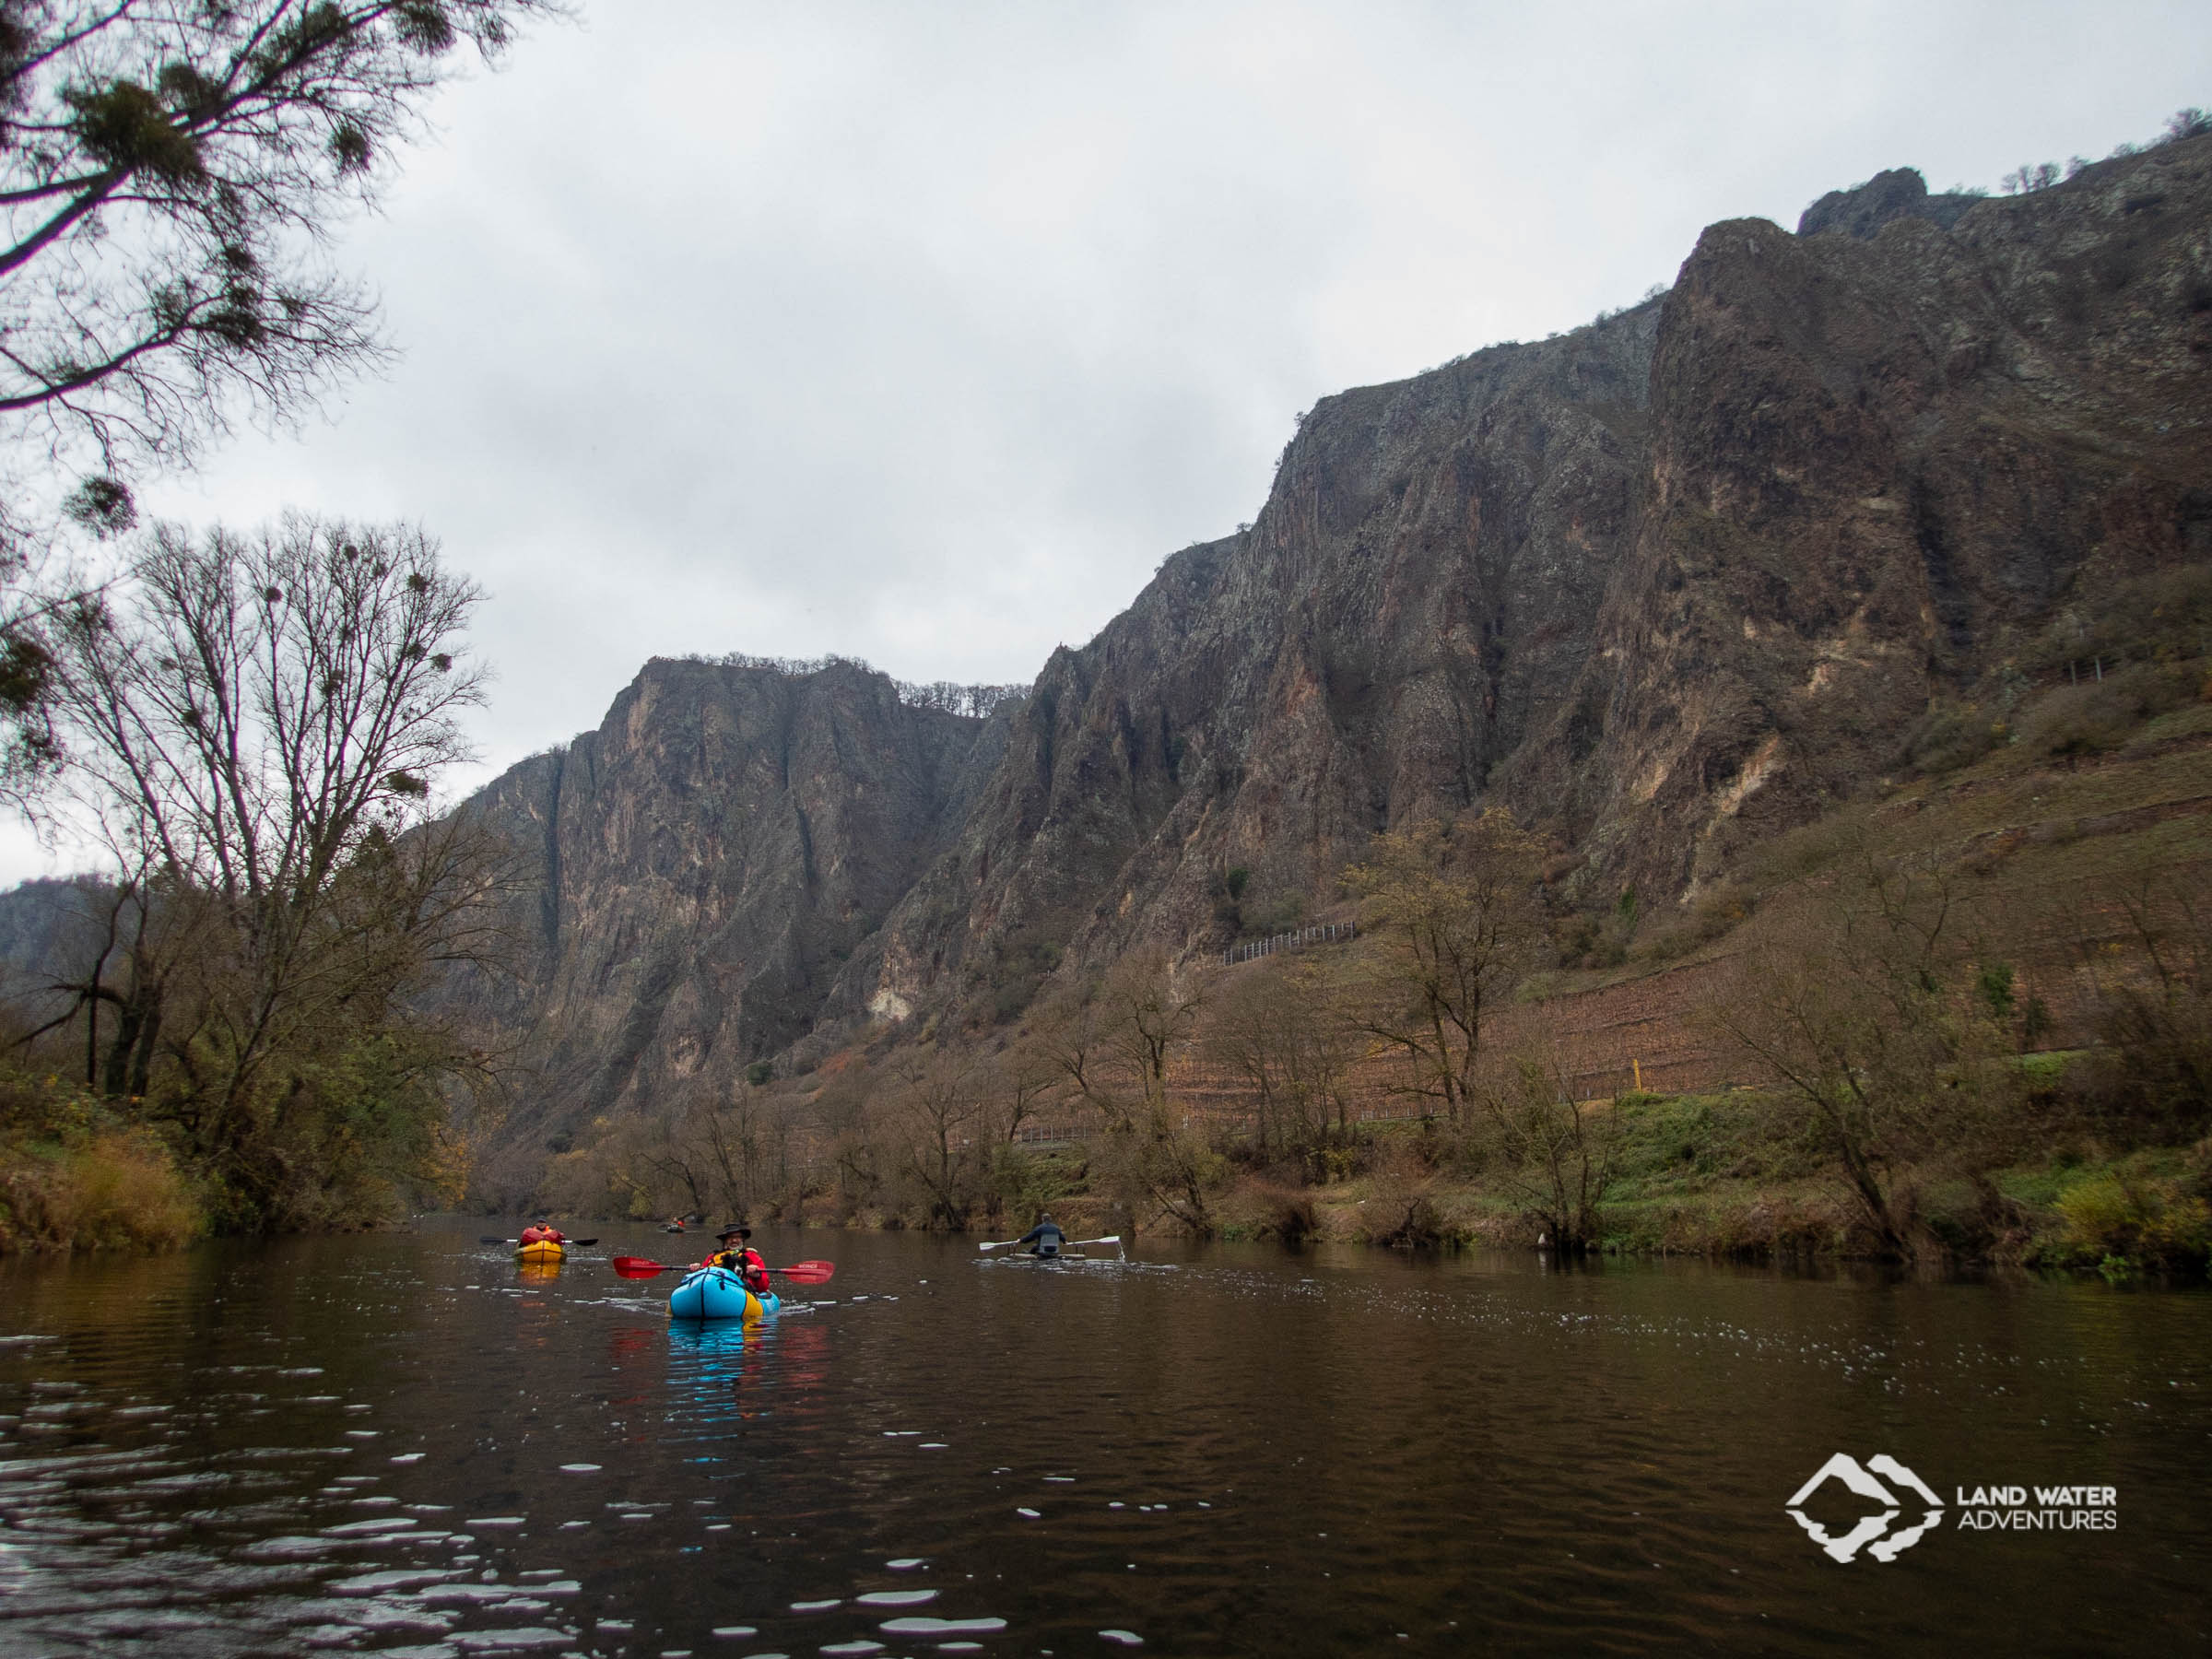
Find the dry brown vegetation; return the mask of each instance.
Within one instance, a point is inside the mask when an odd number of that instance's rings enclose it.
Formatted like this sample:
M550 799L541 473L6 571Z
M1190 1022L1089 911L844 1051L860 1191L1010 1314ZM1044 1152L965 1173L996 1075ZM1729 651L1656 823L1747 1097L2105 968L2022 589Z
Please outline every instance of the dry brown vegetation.
M2168 691L2145 696L2115 653L2093 697L2060 666L2016 699L2019 735L1930 763L1743 858L1730 878L1654 919L1626 896L1594 915L1560 911L1548 845L1496 814L1406 827L1345 871L1334 915L1360 920L1357 940L1236 965L1139 953L1088 981L1063 971L1018 1022L878 1045L767 1088L747 1112L779 1127L749 1173L700 1185L623 1125L563 1160L635 1212L754 1207L812 1221L962 1228L1025 1225L1044 1206L1078 1219L1293 1240L1328 1235L1404 1246L1478 1237L1572 1249L1837 1250L1895 1257L1986 1256L2190 1268L2212 1243L2203 1138L2212 1116L2212 910L2198 898L2212 854L2212 718L2170 687L2202 685L2201 664L2158 665ZM2118 705L2123 726L2088 743L2080 732Z

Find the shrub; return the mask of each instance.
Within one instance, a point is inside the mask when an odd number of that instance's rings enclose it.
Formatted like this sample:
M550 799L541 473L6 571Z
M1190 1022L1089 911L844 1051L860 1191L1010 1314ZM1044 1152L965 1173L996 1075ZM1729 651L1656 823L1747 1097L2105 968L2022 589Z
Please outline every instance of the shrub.
M1244 1185L1226 1206L1230 1217L1230 1230L1243 1236L1297 1243L1320 1232L1319 1210L1311 1193L1294 1186L1286 1186L1257 1179Z
M142 1131L109 1130L66 1145L45 1144L16 1148L0 1181L0 1248L160 1250L183 1244L202 1231L205 1219L193 1194L166 1148Z
M2115 1171L2095 1176L2072 1187L2057 1202L2065 1225L2055 1254L2078 1265L2115 1264L2126 1269L2147 1268L2202 1274L2212 1258L2212 1206L2174 1182L2129 1180Z
M2105 674L2105 678L2061 687L2042 698L2020 721L2019 740L2035 753L2053 759L2075 759L2119 747L2144 722L2190 700L2195 688L2178 668L2157 665L2138 665Z
M1971 765L2006 741L2011 731L2002 718L1974 703L1961 704L1947 698L1934 700L1923 717L1909 730L1900 747L1900 764L1931 775L1941 775Z
M1436 1202L1437 1180L1412 1148L1400 1147L1378 1152L1367 1196L1359 1209L1354 1235L1359 1241L1393 1248L1414 1249L1440 1242L1443 1221Z

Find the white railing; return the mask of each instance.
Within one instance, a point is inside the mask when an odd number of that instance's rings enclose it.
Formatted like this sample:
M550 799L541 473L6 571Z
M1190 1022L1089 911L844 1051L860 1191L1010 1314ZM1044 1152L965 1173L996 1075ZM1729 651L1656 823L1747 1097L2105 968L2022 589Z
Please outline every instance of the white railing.
M1348 922L1318 924L1237 946L1224 952L1223 966L1230 966L1284 951L1301 948L1313 945L1337 942L1357 937L1357 924Z

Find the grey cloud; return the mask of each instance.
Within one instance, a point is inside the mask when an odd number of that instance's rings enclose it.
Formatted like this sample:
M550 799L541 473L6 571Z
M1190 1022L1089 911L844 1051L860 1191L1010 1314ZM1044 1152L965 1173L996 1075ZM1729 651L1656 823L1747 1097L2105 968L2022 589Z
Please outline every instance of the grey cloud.
M357 227L343 253L382 288L404 363L297 438L242 438L150 500L172 516L259 521L287 504L424 522L492 593L478 639L501 677L479 730L488 767L594 724L612 693L655 651L850 652L912 678L1027 679L1056 641L1084 639L1132 597L1165 552L1253 515L1295 411L1341 386L1404 375L1499 338L1563 330L1669 277L1706 221L1759 212L1786 221L1820 192L1896 164L1920 165L1936 186L2151 134L2172 106L2212 100L2212 46L2194 6L1476 6L1406 4L771 7L716 0L593 0L580 27L545 30L440 105L441 138L403 159L383 214Z

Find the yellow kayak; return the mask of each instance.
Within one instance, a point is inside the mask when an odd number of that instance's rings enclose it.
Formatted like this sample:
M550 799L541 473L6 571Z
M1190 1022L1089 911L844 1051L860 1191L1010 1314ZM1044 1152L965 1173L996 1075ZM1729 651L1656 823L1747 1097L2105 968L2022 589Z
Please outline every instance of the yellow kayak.
M563 1259L564 1246L558 1242L537 1241L520 1245L516 1253L518 1260L524 1263L538 1264L558 1263Z

